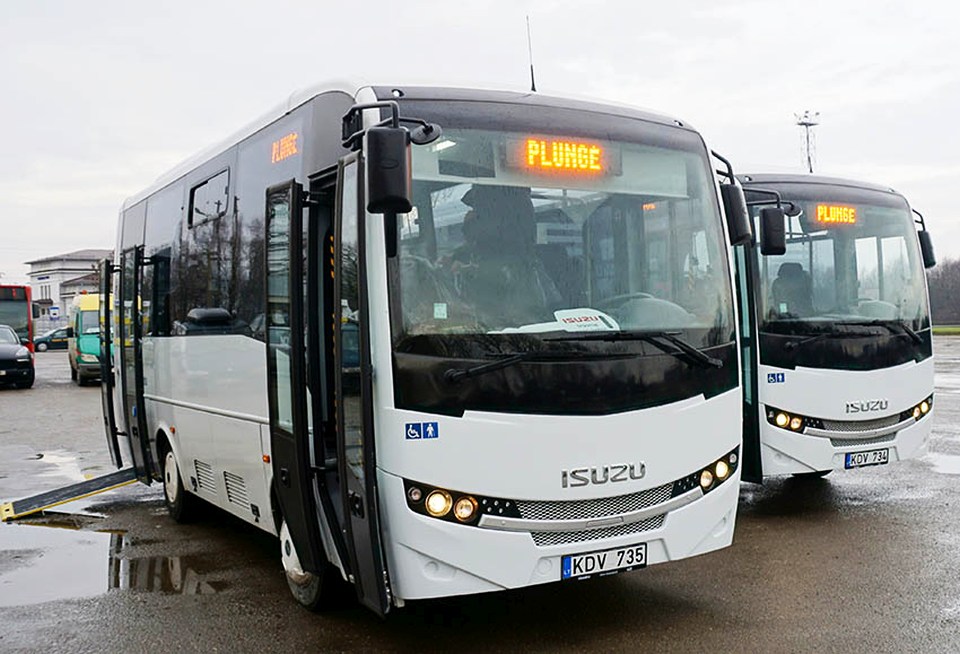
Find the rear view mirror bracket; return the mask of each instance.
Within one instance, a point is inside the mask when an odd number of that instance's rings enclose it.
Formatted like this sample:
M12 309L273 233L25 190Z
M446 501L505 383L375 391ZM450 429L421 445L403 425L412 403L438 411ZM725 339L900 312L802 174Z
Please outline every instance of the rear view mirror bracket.
M726 159L714 151L710 153L725 165L724 169L719 169L715 171L720 177L726 178L727 182L720 185L721 199L727 223L729 238L731 245L739 245L753 242L753 236L751 223L743 190L737 181L733 171L732 164Z

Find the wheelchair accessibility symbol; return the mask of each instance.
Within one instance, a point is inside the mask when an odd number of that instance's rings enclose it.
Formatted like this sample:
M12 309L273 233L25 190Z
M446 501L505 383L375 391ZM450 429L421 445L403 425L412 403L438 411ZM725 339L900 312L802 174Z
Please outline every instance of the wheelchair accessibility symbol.
M405 438L408 440L437 439L439 435L438 422L425 422L423 423L406 423L405 428Z

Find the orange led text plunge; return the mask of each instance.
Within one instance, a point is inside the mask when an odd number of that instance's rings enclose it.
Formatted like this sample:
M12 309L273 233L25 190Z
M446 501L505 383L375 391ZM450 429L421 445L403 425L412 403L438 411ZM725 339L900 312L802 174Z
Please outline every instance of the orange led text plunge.
M816 210L817 222L827 224L856 224L856 208L849 206L818 204Z
M534 139L530 138L525 141L526 164L528 168L546 170L580 171L588 173L598 173L603 172L603 148L595 144L569 141Z
M271 159L272 163L277 163L295 155L299 153L297 145L298 133L294 132L283 136L280 140L272 142L272 150Z

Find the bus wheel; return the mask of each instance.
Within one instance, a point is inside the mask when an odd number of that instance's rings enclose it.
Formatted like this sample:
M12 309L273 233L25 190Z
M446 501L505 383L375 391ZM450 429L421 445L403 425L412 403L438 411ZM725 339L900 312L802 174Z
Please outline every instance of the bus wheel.
M171 449L167 449L163 461L164 498L167 509L173 519L179 523L189 522L194 512L195 499L185 491L175 456Z
M325 611L343 605L345 585L338 570L330 564L325 565L319 574L303 571L286 522L284 518L280 530L281 558L288 585L294 597L300 605L313 612Z

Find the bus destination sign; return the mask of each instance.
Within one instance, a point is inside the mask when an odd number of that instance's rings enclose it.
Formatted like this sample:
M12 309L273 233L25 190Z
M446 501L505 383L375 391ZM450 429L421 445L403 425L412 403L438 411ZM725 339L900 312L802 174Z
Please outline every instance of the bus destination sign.
M816 219L818 224L829 225L856 224L857 220L857 216L856 207L840 205L818 204L816 207Z
M619 173L619 162L615 155L605 144L574 138L540 137L531 136L521 139L513 140L507 144L506 162L509 167L528 172L596 177Z

